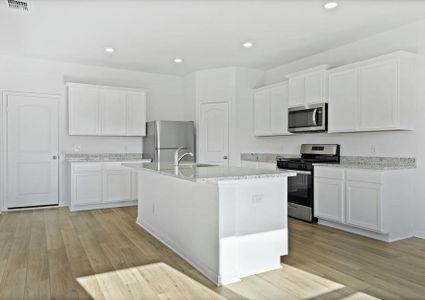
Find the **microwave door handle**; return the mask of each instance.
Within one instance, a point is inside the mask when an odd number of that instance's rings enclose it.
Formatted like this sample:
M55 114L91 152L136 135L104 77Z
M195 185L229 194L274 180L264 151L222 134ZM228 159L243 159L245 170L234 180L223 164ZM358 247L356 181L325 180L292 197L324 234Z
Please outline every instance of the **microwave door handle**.
M317 113L317 108L313 110L313 122L314 126L317 126L317 117L316 119Z

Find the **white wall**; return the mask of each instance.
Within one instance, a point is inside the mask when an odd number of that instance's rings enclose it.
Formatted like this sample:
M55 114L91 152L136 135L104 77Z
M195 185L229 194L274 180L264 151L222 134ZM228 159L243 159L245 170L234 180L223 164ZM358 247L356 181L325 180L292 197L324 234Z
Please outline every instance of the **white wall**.
M165 120L185 120L183 77L124 70L50 61L8 56L0 56L0 92L7 91L35 92L42 93L57 94L61 96L61 121L62 153L72 152L77 144L81 147L81 152L142 152L142 139L137 137L90 137L68 136L67 131L67 106L64 81L67 81L139 88L148 89L147 104L147 116L148 120L160 119ZM66 186L65 168L64 168L62 186Z

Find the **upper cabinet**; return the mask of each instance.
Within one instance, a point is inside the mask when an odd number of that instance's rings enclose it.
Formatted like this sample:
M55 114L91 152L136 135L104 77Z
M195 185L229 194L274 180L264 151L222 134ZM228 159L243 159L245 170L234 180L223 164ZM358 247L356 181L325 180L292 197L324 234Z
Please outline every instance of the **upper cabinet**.
M295 107L306 106L312 104L322 103L327 102L326 89L326 71L329 67L329 65L322 65L317 67L301 71L296 73L290 74L286 76L289 82L289 107Z
M403 130L412 129L410 120L416 104L418 83L416 73L416 55L402 51L401 51L333 69L328 72L329 108L329 132L379 131L384 130Z
M288 83L286 82L264 87L254 90L254 135L259 136L285 135L289 134L288 129Z
M68 89L69 123L69 135L76 135L118 136L146 136L146 92L143 90L91 85L71 83L67 83Z

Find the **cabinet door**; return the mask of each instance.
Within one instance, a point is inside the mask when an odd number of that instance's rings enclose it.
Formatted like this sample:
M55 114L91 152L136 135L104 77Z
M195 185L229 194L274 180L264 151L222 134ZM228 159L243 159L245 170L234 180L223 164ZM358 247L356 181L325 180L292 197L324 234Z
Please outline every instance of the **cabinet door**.
M382 129L396 127L398 118L398 65L397 60L388 60L390 61L378 62L359 68L359 92L361 123L360 125L361 129Z
M279 135L280 134L288 134L288 86L283 84L282 86L278 86L270 88L269 94L270 108L270 130L271 134Z
M270 135L270 107L269 94L267 90L263 90L254 92L254 134L258 136L265 135Z
M102 203L102 173L99 169L99 171L79 171L78 173L72 174L73 178L72 179L73 181L71 193L71 205L73 206L77 205L94 204L98 204Z
M126 94L124 91L108 89L100 90L101 108L101 129L102 135L122 136L126 135L127 118L126 113Z
M363 182L347 181L346 186L346 223L355 226L375 231L382 232L382 210L381 205L382 187L380 184Z
M132 136L146 136L146 93L135 93L131 92L126 94L127 100L127 135Z
M132 173L131 169L123 170L105 169L103 175L103 202L113 202L128 201L132 200L132 192L131 185L132 177Z
M131 178L131 200L138 200L138 193L137 182L138 174L137 176L137 171L133 170L132 169Z
M100 122L99 107L100 103L99 98L99 93L97 88L85 87L73 87L68 87L69 125L69 135L100 135Z
M357 73L355 69L349 69L351 70L338 71L334 72L329 75L329 131L339 132L340 131L352 131L358 129L358 111L357 80Z
M324 219L337 222L344 223L344 181L339 179L324 178L318 177L314 177L314 215L320 219Z
M289 79L289 107L304 106L305 104L305 77L299 77L297 78L293 78Z
M325 94L324 84L325 76L325 72L321 71L320 72L316 72L308 75L305 77L305 100L306 104L309 104L322 103L326 101Z

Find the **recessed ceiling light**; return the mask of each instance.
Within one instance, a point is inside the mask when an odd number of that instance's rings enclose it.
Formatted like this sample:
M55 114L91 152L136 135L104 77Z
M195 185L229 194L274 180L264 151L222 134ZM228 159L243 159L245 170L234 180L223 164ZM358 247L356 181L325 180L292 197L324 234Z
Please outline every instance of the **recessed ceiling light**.
M254 43L252 42L245 42L241 45L243 45L243 47L248 48L250 48L254 46Z
M105 52L110 53L114 53L115 52L115 48L110 47L106 47L105 50Z
M181 58L175 58L174 61L176 63L182 63L183 61L183 59Z
M327 9L333 9L337 7L338 7L338 2L334 1L327 1L329 2L325 2L323 5L324 8Z

